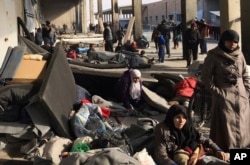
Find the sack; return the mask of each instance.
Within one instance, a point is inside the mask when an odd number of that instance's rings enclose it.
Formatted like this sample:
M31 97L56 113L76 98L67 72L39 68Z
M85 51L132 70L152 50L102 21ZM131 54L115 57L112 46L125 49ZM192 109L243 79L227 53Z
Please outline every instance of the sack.
M137 152L133 155L133 159L134 158L140 162L140 165L152 165L156 164L153 159L148 153L145 147L144 149L138 152Z
M176 91L176 96L191 97L192 97L193 94L196 87L197 81L194 77L188 77L184 79L177 83L176 83L175 87Z

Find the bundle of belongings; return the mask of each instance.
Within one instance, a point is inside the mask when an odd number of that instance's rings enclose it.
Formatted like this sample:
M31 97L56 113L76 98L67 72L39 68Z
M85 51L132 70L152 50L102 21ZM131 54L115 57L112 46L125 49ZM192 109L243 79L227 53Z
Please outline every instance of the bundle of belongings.
M158 122L151 118L138 118L137 124L131 126L126 128L120 124L113 122L110 116L111 110L117 108L120 105L108 104L104 105L104 101L98 96L91 96L87 90L80 86L76 85L73 74L68 64L62 45L57 43L54 54L28 52L24 47L19 46L8 49L5 59L0 71L0 81L2 85L0 89L0 124L1 142L6 142L6 146L0 148L0 152L8 150L10 145L20 146L20 152L15 151L23 158L36 164L140 164L144 161L153 162L151 157L152 147L152 139L154 135L154 127ZM165 107L161 105L156 105L165 112ZM147 97L151 104L155 104L150 97ZM149 93L146 87L144 92Z

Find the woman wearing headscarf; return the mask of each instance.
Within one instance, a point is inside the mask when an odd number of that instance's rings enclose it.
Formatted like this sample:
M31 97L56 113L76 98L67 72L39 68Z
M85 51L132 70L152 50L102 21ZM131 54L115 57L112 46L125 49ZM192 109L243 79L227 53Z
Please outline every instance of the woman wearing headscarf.
M247 65L243 54L240 50L239 44L239 36L237 32L233 30L227 30L222 33L218 46L208 52L207 56L204 62L201 77L201 79L207 88L211 91L212 97L211 116L212 114L211 123L210 138L220 146L223 150L228 151L234 148L245 148L250 147L250 122L249 118L250 114L249 104L250 78L248 74Z
M128 110L133 110L138 107L142 104L142 85L141 72L137 69L128 69L128 70L124 72L121 78L119 79L117 89L118 97L119 99Z
M218 165L224 165L228 164L227 160L229 159L229 155L221 150L212 140L208 138L202 137L199 133L190 122L187 114L187 110L184 106L180 105L174 105L169 108L165 120L158 124L155 128L154 151L154 159L157 165L195 165L196 163L203 164L207 164L212 162ZM213 152L209 153L215 156L208 156L208 149ZM205 151L201 153L201 144L205 149Z

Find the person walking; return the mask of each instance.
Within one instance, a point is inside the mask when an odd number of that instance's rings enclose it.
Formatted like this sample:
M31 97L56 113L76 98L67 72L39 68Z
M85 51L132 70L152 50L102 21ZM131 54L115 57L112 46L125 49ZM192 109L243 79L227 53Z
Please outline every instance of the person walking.
M200 39L200 34L197 28L197 25L194 21L191 25L191 27L186 30L184 36L184 42L186 50L186 58L185 56L187 63L187 68L190 64L191 66L192 61L194 61L198 59L198 47Z
M40 27L36 29L35 38L35 43L40 46L42 45L43 41L43 35L42 37L43 33L42 35L42 30Z
M239 44L239 36L237 32L233 30L227 30L222 33L218 46L208 52L207 57L205 58L201 73L201 80L209 91L211 91L212 98L211 115L210 138L218 144L220 148L226 151L236 148L250 148L250 122L249 118L250 114L249 100L250 86L250 80L249 73L245 59L243 54L240 50Z
M42 24L42 33L44 44L45 45L51 47L52 47L52 42L51 33L52 29L51 26L50 21L46 21L45 24Z
M153 157L157 165L193 165L197 164L202 165L209 164L224 165L229 165L229 153L225 153L219 146L210 139L203 136L199 133L191 123L188 117L187 109L181 105L172 105L169 109L166 115L165 120L156 125L154 132L155 133L154 142L154 153Z
M166 42L163 35L162 35L160 31L157 32L158 38L157 44L158 46L158 61L159 63L163 63L164 61L165 54L165 50L164 45L165 47L165 42Z
M182 24L176 25L176 23L173 29L173 41L174 45L173 49L177 49L179 46L179 42L181 39L181 26L180 25Z
M158 52L158 34L157 33L158 31L156 27L154 27L151 37L151 42L154 42L155 46L156 52Z
M111 29L109 23L106 23L105 21L104 25L104 29L103 36L105 44L105 51L108 51L113 52L113 37L112 33L113 34Z
M167 53L169 58L171 57L170 50L170 41L171 37L170 33L170 29L167 24L167 22L164 18L161 23L157 28L158 32L159 30L163 36L165 41L166 53L166 55Z

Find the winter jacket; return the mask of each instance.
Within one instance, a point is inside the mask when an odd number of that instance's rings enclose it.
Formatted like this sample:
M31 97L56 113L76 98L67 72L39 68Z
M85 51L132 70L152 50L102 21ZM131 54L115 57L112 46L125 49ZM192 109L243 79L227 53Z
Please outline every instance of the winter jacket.
M211 125L210 136L212 140L216 142L223 150L228 151L233 148L243 148L250 147L250 122L249 118L250 114L249 104L250 78L248 74L246 62L242 53L239 49L230 54L226 53L221 48L217 47L208 52L208 54L204 62L201 75L201 79L207 88L211 93L212 97L212 101L211 114L212 112ZM238 57L233 59L232 56Z

